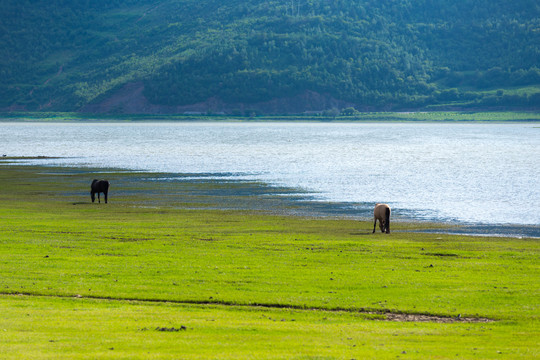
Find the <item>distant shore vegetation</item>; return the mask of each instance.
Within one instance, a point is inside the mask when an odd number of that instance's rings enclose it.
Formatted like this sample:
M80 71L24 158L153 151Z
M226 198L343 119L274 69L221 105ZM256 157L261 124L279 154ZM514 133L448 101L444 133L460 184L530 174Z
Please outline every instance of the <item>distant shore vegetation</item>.
M0 113L0 122L27 121L31 122L42 121L46 122L83 121L207 121L304 121L367 122L540 122L540 112L465 112L451 111L429 112L360 112L352 108L346 108L342 110L335 109L314 114L296 115L274 115L270 116L249 114L226 115L206 114L92 114L72 112L18 112Z

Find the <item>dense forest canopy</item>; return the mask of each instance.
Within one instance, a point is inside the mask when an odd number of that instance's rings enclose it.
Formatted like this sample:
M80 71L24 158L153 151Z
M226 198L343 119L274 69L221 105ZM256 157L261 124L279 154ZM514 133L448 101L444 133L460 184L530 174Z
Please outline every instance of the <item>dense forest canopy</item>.
M328 110L333 107L362 110L440 108L540 108L540 3L533 0L294 0L4 0L0 4L0 110L100 111L113 112L176 112L189 111L220 112L247 111L281 113Z

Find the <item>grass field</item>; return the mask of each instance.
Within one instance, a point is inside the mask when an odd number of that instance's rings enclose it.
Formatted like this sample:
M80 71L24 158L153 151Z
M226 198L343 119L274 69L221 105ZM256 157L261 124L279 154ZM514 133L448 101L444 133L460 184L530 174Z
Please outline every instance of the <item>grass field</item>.
M476 237L414 233L422 224L394 223L392 234L371 234L372 222L273 215L259 211L219 210L210 208L205 196L195 194L187 199L179 183L140 181L140 174L121 172L97 173L91 170L73 170L0 164L0 321L0 359L363 359L368 358L401 359L527 359L540 358L540 265L540 241L533 239ZM112 182L109 204L91 204L89 193L90 179L105 176Z

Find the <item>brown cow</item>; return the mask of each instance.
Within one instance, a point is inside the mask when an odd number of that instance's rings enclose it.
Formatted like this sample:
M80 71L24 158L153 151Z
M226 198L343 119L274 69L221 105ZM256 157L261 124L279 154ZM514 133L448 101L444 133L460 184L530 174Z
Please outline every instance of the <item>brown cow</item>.
M387 204L383 204L377 203L374 210L374 226L373 233L375 233L376 225L378 219L379 221L379 226L382 232L390 233L390 215L391 211L389 206Z

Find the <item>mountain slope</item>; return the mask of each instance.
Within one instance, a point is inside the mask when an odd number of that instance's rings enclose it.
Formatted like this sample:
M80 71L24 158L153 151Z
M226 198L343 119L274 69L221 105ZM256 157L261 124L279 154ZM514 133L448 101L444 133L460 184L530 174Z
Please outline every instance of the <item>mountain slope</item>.
M472 0L445 1L305 0L160 0L94 1L40 0L4 0L0 6L0 109L114 112L235 112L292 113L349 107L360 109L411 109L429 106L538 108L540 103L540 5L533 0L502 1Z

